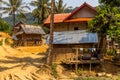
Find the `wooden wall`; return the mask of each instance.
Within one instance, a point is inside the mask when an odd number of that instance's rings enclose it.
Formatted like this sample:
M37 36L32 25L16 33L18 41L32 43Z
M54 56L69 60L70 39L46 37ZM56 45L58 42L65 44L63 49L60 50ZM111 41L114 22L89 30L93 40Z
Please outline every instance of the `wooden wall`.
M18 46L30 46L41 45L41 39L42 41L40 33L39 35L33 34L22 34L17 36L18 40L17 42Z
M75 57L75 52L70 48L54 48L53 51L54 55L53 58L53 62L59 62L70 59Z
M74 28L77 27L78 27L79 30L86 30L87 28L87 22L75 22L77 23L73 22L75 23L63 23L55 24L54 27L54 32L68 31L74 31Z
M76 57L76 49L85 48L83 49L94 48L98 45L96 44L84 44L74 45L76 44L70 45L59 45L55 44L57 45L53 45L53 62L57 62L60 63L62 61L73 59L77 58ZM83 53L79 51L81 50L78 51L80 55L81 54ZM85 51L84 53L86 53Z
M93 10L87 7L85 7L83 8L73 16L71 17L74 18L86 18L95 17L96 15L96 11Z

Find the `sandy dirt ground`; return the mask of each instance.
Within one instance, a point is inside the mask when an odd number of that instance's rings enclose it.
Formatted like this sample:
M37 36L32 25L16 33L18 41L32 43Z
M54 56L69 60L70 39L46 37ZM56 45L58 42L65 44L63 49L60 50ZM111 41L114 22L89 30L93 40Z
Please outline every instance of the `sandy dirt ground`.
M18 48L13 48L5 44L5 38L1 37L3 38L0 38L0 40L3 40L2 45L1 47L0 45L0 80L48 80L52 78L50 75L45 73L41 74L39 73L41 73L40 68L41 70L41 66L43 66L44 60L43 60L45 56L46 55L40 55L32 53L35 52L33 51L38 48L39 49L40 47L40 50L36 50L35 53L39 52L42 53L40 52L44 52L46 51L42 51L41 47L37 46L39 47L32 47L24 48L26 47L22 48L23 47L16 49ZM48 48L45 46L43 47L42 45L43 49L45 47L46 50ZM31 49L35 49L34 50L33 50ZM24 51L27 50L29 51ZM47 77L44 77L45 76Z
M77 79L74 78L79 76L75 74L74 71L68 70L68 68L62 68L64 67L59 65L57 68L57 74L59 75L59 79L55 79L54 76L54 75L50 67L44 64L45 54L48 48L49 47L45 44L45 40L43 43L43 45L39 46L35 46L21 47L13 48L5 44L5 40L6 36L9 37L11 37L6 34L2 35L2 38L0 38L0 41L3 40L2 45L0 47L0 80L117 80L117 74L115 74L120 72L120 68L118 66L114 66L113 63L111 63L105 62L104 67L104 72L107 73L113 73L112 76L106 78L103 77L99 78L95 76L96 74L95 70L93 73L94 78L97 78L95 79L89 79L89 76L85 74L88 74L88 70L84 75L83 73L83 77L86 76L87 76L87 79L80 79L81 77L79 79L75 78ZM96 71L98 71L99 72L102 67L101 66L97 66L99 67L96 67Z

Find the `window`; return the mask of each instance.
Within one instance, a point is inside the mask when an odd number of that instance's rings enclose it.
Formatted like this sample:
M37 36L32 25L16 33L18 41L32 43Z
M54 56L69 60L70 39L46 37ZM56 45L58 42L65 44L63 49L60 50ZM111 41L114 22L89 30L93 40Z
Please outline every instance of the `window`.
M74 30L79 30L78 27L74 27Z

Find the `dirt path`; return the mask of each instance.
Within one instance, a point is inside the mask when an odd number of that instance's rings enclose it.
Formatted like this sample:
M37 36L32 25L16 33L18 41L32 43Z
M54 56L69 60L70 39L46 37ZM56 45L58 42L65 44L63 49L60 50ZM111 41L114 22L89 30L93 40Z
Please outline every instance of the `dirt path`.
M40 67L43 65L44 61L43 63L43 58L46 56L42 55L39 55L33 54L26 52L20 51L22 50L15 49L11 47L6 45L5 42L5 38L0 38L1 41L1 39L3 40L2 45L1 47L0 45L0 80L47 80L51 79L51 75L50 77L48 73L48 76L46 73L46 76L43 72L43 74L39 74L40 70ZM43 76L45 75L46 77Z

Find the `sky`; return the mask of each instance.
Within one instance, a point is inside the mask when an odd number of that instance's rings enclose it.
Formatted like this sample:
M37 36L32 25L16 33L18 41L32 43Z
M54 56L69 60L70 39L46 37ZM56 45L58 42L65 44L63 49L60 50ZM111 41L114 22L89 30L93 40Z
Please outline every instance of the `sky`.
M78 7L79 6L85 2L89 4L94 7L99 5L98 0L63 0L64 4L65 4L66 2L67 6L72 6L74 9L74 7ZM28 2L32 1L34 0L25 0L26 3L30 3ZM59 1L57 0L56 0L54 1Z
M99 5L98 0L63 0L64 4L67 4L67 6L72 6L73 8L78 7L85 2L89 4L94 7ZM32 1L36 1L34 0L23 0L24 2L29 3ZM33 7L32 6L30 12L35 8ZM3 17L9 16L7 15L3 15ZM57 1L59 0L54 0ZM7 1L8 0L6 0L6 1Z

